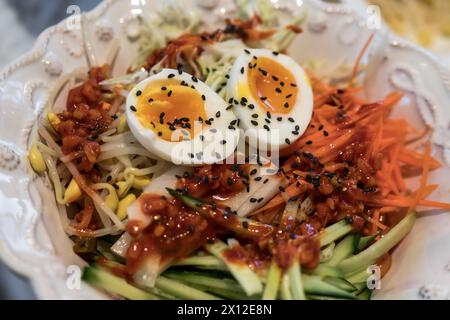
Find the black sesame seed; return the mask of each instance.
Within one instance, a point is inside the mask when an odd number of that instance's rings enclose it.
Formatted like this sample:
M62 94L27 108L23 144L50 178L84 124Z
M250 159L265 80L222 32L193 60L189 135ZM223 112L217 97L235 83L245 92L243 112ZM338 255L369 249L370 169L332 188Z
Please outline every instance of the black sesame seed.
M232 105L230 105L227 107L226 108L227 111L232 109L234 106Z
M230 77L228 74L226 75L225 76L226 79L230 79Z
M252 118L256 118L255 119L259 117L259 115L255 113L256 114L252 114Z
M131 111L136 112L137 112L137 108L136 110L135 106L130 106Z
M106 182L110 182L112 179L112 177L111 176L107 176L106 181Z
M308 145L310 145L314 143L310 140L309 140L305 143Z
M254 175L259 171L257 169L253 169L250 173L250 175Z
M160 136L162 136L162 132L158 132L158 136L162 137Z
M323 131L323 135L327 137L328 135L329 137L329 133L327 131Z
M267 184L269 181L268 177L267 180L266 178L263 182L263 184Z
M193 159L194 158L194 154L192 153L188 153L188 156Z
M245 69L243 66L240 70L241 74L244 74L245 70Z
M262 179L262 177L257 177L253 180L257 181L261 181Z
M150 103L154 102L154 100L155 99L151 98L147 101Z
M255 198L250 198L250 202L252 203L256 203L258 200Z
M279 191L281 192L285 192L286 191L284 187L283 186L279 186Z
M279 78L275 76L272 76L272 79L275 81L279 81Z
M282 80L282 82L280 82L280 86L283 87L285 86L285 84Z
M296 121L291 117L289 117L288 120L293 123Z
M249 227L249 223L247 221L243 221L242 224L242 225L244 229L248 229Z
M224 145L228 142L226 140L222 140L221 143L223 145Z
M292 94L288 94L286 97L286 99L288 99L292 97L293 95Z
M263 128L268 131L270 131L270 127L268 125L264 125Z
M251 121L252 125L257 126L258 126L258 122L253 120Z
M205 101L206 99L205 95L202 95L202 100Z
M282 121L282 117L277 117L277 121L281 122Z
M265 96L259 98L263 101L267 100L267 97L263 97Z
M233 98L230 98L228 101L229 104L232 104L233 102Z
M200 140L203 141L204 141L204 136L202 135L200 135Z
M296 87L298 86L294 83L289 84L292 86L290 87Z
M324 129L324 125L320 125L318 129L318 131L322 131Z
M256 201L259 203L260 203L264 200L263 196L262 198L260 198Z
M256 107L252 104L249 104L248 107L248 108L252 110Z
M266 118L265 121L267 124L271 124L271 120L270 120Z
M287 108L285 109L289 108L289 104L287 101L284 105L284 108Z
M170 97L172 95L172 91L171 89L168 93L168 97Z
M170 79L175 77L175 74L169 74L168 77Z
M276 91L278 93L282 93L282 90L280 88L276 88L275 92Z
M301 126L297 125L295 127L295 131L299 131L300 127Z
M236 125L237 121L237 119L233 120L230 122L230 125L234 125L232 126Z
M278 56L279 54L280 53L275 51L274 50L273 55Z
M245 53L250 54L251 53L248 49L244 49Z
M268 112L266 113L267 117L267 118L271 119L271 115L272 116L270 112Z
M141 96L142 95L142 91L140 90L139 89L136 93L136 96Z
M220 118L221 114L221 113L219 110L216 114L216 118Z
M285 141L288 145L291 144L291 141L287 138L286 137Z
M196 82L197 84L198 80L195 76L191 76L193 77L191 78L193 82Z
M167 89L168 88L164 86L160 89L163 91L166 91Z

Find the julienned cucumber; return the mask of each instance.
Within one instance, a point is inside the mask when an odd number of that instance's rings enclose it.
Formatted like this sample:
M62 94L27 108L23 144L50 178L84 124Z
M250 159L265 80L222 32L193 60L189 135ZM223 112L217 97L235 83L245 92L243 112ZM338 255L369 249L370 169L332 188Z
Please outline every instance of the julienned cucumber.
M212 270L224 271L228 271L227 267L221 260L214 256L209 255L207 256L192 256L181 260L174 265L175 266L187 266Z
M327 276L337 278L345 278L345 274L339 268L330 266L326 264L320 264L311 272L315 275L325 277Z
M240 284L248 296L253 296L253 295L262 293L263 287L260 279L257 274L252 271L246 264L242 263L237 263L229 261L224 255L225 251L229 248L226 244L220 241L216 241L215 243L207 245L206 248L209 252L224 262L233 276Z
M358 254L351 257L341 262L339 266L346 274L362 270L370 265L387 253L405 237L410 232L414 225L416 218L416 214L415 212L408 215L382 238L382 239L375 243L367 249Z
M319 237L321 245L321 247L323 247L337 240L351 232L353 229L352 225L348 223L345 219L344 219L328 227L321 233Z
M177 281L161 276L159 276L156 281L156 288L176 297L181 299L192 300L219 300L221 299L215 296L196 289L183 284Z
M112 274L108 271L97 266L87 266L83 272L82 279L93 286L107 291L111 293L119 295L127 299L134 300L158 300L159 298L155 295L135 287L131 285L125 280Z
M321 296L325 296L332 297L350 299L356 299L356 297L350 293L344 290L338 288L333 285L326 282L319 276L314 276L302 274L302 278L303 286L305 291L307 295Z
M209 276L204 275L198 272L187 272L183 271L179 272L169 271L163 274L165 276L172 279L184 282L190 285L194 285L207 286L214 288L230 291L233 291L239 293L244 294L244 292L240 286L236 281L232 279L222 278L217 278Z
M273 259L270 267L268 275L266 284L262 298L264 300L274 300L278 297L277 296L279 290L280 282L282 275L282 271L275 260L276 259Z
M340 262L349 257L352 255L355 249L355 243L356 235L352 234L346 237L336 246L334 250L333 255L330 260L326 262L326 264L333 267L337 266Z

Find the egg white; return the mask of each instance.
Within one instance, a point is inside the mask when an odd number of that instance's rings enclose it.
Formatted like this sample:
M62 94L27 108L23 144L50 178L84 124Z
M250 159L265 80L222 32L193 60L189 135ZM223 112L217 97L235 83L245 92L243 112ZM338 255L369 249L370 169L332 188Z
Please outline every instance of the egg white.
M165 69L158 73L144 80L133 88L127 97L126 106L126 114L129 127L131 131L138 141L148 150L153 154L161 158L176 164L192 165L192 166L215 163L219 163L233 154L239 140L239 130L233 125L237 120L232 110L227 110L227 104L221 97L204 83L187 73L171 69ZM172 80L184 81L190 86L194 86L198 93L205 96L204 103L207 119L213 119L210 125L208 123L192 140L188 140L177 142L173 142L162 139L150 129L142 126L135 111L138 104L137 92L140 91L144 94L147 86L154 82L169 79L169 75ZM180 106L181 112L181 116L183 106Z
M245 49L235 62L230 72L230 78L227 85L227 94L228 102L234 100L235 104L234 111L240 122L240 127L245 130L245 135L249 144L262 150L281 150L302 136L311 121L313 108L313 94L309 78L301 66L288 56L270 51L265 49ZM269 113L259 105L259 97L252 96L248 82L249 65L255 62L254 57L264 57L275 61L283 66L291 72L295 79L299 92L296 100L290 112L286 114ZM240 87L242 91L246 92L245 97L239 94ZM249 105L255 106L250 110ZM259 124L255 125L255 121Z

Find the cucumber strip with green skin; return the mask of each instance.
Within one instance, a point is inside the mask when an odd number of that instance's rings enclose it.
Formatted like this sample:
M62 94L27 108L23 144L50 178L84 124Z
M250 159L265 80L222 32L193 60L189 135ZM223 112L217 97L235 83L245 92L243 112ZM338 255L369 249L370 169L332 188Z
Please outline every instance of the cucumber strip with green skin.
M155 295L140 289L128 283L125 279L118 277L114 275L108 271L97 266L87 266L83 271L82 280L96 287L104 290L110 293L116 294L130 300L159 300L159 298Z
M224 209L218 208L213 208L213 206L200 200L187 195L182 194L170 188L166 188L170 195L179 199L186 205L208 219L225 228L236 233L236 235L247 238L255 238L259 239L271 235L275 230L273 226L265 224L249 219L240 217L231 213L226 213Z
M263 286L260 279L257 274L250 269L247 264L241 263L236 263L228 260L225 256L225 251L229 249L227 245L220 241L216 241L215 243L207 245L206 248L209 252L224 262L233 276L239 283L242 287L248 296L251 296L262 293L263 289Z
M208 286L208 287L232 291L245 294L240 286L235 280L229 279L220 279L203 275L199 273L191 272L176 272L170 271L165 273L164 272L164 276L172 279L182 281L190 285L195 285Z
M355 250L355 243L356 235L352 234L351 234L346 237L335 247L334 252L332 257L326 264L333 267L337 266L340 262L351 256Z
M287 273L290 283L290 289L292 296L294 300L304 300L306 299L302 281L300 264L299 264L297 260L288 270Z
M354 293L355 295L359 295L361 293L366 289L368 289L367 286L367 281L363 282L357 283L353 283L353 284L357 289Z
M345 278L345 276L343 272L337 267L333 267L326 264L319 264L312 272L313 276L314 275L325 277L328 276L338 278Z
M331 300L347 300L345 299L339 298L327 296L315 295L307 295L307 299L310 300L326 301Z
M416 214L415 212L408 215L393 228L381 239L365 250L360 253L349 258L341 262L339 266L345 273L349 273L357 271L367 267L387 253L395 246L410 232L414 225L416 218Z
M324 281L318 276L314 276L303 274L302 279L305 292L308 295L320 295L348 299L355 299L357 298L353 295Z
M334 253L335 247L335 242L331 242L331 243L322 249L320 253L320 263L325 263L329 261L332 257Z
M226 299L237 300L246 300L250 299L254 300L258 300L261 298L257 296L249 297L242 290L240 293L235 291L231 291L217 288L213 288L208 286L198 285L191 285L194 287L198 289Z
M349 275L346 278L348 281L354 284L357 283L365 283L370 275L367 271L367 269L363 269L362 271L359 271Z
M185 258L179 261L175 264L172 266L185 266L200 267L206 269L216 270L223 271L228 271L227 267L221 260L214 256L194 256L186 258Z
M161 276L159 276L156 280L155 284L156 288L163 291L170 295L172 295L180 299L193 300L221 300L220 298L191 287L168 278Z
M351 232L353 229L352 225L348 223L345 219L343 219L337 223L328 227L319 235L319 239L321 244L321 248L337 240Z
M355 292L357 289L353 284L346 280L341 278L327 277L323 278L324 281L336 287L346 291L349 292Z
M293 300L292 294L290 288L290 283L289 278L287 274L284 274L282 277L281 284L280 295L282 300Z
M371 299L372 291L366 288L363 292L356 296L360 300L369 300Z
M274 300L278 297L277 296L279 289L282 273L281 269L280 268L276 262L275 259L273 259L270 267L266 285L264 291L262 298L264 300Z
M370 235L372 236L361 237L358 242L356 247L355 254L359 253L369 247L374 241L376 237L375 235Z

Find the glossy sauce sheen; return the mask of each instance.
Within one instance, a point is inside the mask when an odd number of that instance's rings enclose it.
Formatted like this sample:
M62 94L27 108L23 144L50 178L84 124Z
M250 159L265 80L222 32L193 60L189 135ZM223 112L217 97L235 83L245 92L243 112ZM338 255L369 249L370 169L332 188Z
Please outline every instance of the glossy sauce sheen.
M253 68L249 68L247 77L252 97L258 100L259 105L266 111L277 114L286 114L290 112L295 104L299 92L295 77L287 68L272 59L263 57L260 57L253 61L258 65Z
M127 253L127 270L130 274L134 274L139 268L142 262L153 256L161 256L160 264L164 264L178 258L185 257L204 244L212 237L220 231L200 215L194 211L184 207L178 200L174 199L167 200L158 195L148 194L144 194L139 201L143 213L151 217L153 221L146 229L142 230L132 221L128 226L128 231L134 238Z
M182 85L180 81L168 79L153 82L148 85L138 99L137 114L140 123L146 128L150 129L158 136L162 139L168 141L179 141L194 138L194 133L201 130L202 125L198 118L207 119L206 116L205 104L202 97L198 91L186 85ZM188 134L179 134L173 135L175 129L180 129ZM199 126L199 130L194 131L195 126Z

